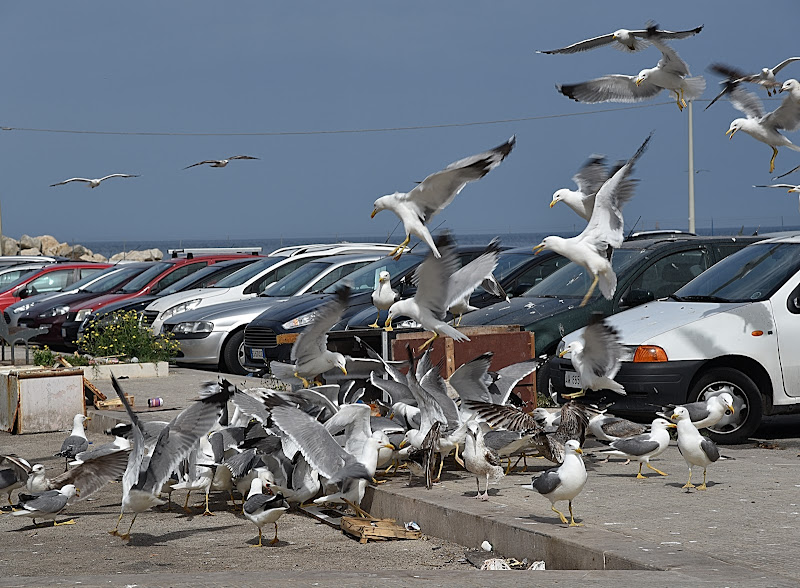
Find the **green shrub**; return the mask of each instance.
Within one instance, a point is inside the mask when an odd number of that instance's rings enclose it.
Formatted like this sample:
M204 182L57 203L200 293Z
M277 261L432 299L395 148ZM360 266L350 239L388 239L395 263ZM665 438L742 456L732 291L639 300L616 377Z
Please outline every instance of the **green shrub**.
M45 345L42 349L34 349L33 356L34 365L48 367L52 367L56 360L57 355Z
M175 357L179 349L179 345L170 334L156 336L148 329L140 325L139 316L136 311L118 311L110 314L101 321L92 322L86 329L78 342L81 349L96 357L138 358L140 362L152 362L165 361Z

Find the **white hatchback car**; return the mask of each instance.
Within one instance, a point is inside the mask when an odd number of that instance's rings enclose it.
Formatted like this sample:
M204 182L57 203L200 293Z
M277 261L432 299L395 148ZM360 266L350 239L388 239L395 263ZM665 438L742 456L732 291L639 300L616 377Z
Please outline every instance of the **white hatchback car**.
M712 438L721 443L742 443L757 430L763 415L800 413L800 280L800 235L767 240L749 245L708 269L668 298L645 304L607 318L608 324L617 329L626 351L620 371L614 379L625 387L628 396L605 395L608 400L614 399L613 412L651 414L660 406L690 402L728 391L734 396L734 411L709 430ZM575 391L571 363L565 358L550 362L552 391L558 395ZM559 350L580 336L581 330L565 336Z

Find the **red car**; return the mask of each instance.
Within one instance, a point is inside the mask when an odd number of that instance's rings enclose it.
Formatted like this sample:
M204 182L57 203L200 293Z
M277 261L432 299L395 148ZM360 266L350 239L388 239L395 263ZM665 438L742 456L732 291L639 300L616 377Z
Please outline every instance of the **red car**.
M4 310L8 306L32 295L58 291L94 273L110 267L111 263L75 262L73 263L61 263L45 266L36 271L26 274L13 283L4 287L0 294L0 310Z
M89 318L93 312L109 304L147 294L156 294L188 275L207 266L218 262L252 256L240 254L223 254L198 256L190 258L174 258L157 262L129 282L116 293L98 296L71 307L62 326L62 337L64 341L71 343L77 341L80 326Z

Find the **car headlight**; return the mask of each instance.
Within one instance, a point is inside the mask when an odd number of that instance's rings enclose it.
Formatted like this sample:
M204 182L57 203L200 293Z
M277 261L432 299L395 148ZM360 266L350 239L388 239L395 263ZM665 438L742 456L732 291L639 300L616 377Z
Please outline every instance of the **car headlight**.
M311 323L317 315L317 310L313 311L295 318L283 324L282 323L282 328L287 330L294 329L306 326Z
M25 304L13 309L13 314L19 314L27 311L31 309L35 304L35 302L30 302L26 304Z
M38 315L38 318L46 318L60 316L68 313L70 308L69 306L63 305L59 306L53 307Z
M92 311L91 309L82 309L77 312L75 319L76 322L82 322L86 319L91 315Z
M191 310L198 306L202 299L198 298L199 299L193 299L176 305L169 308L162 313L160 317L162 321L164 321L173 316L177 314Z
M213 331L214 323L207 321L195 321L191 322L183 322L176 325L172 331L175 334L206 333L209 333Z
M629 362L633 361L635 352L636 352L637 346L628 346L622 345L622 352L620 356L620 361Z
M563 339L559 342L556 352L556 355L559 356L563 352L566 347L566 344Z

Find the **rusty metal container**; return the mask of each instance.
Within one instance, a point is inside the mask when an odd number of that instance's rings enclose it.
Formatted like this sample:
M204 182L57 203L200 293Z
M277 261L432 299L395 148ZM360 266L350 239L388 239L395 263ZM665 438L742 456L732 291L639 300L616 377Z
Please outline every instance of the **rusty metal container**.
M85 400L83 382L83 370L79 368L54 370L46 369L5 369L0 372L0 430L18 433L30 433L70 430L74 416L79 413L85 414Z

